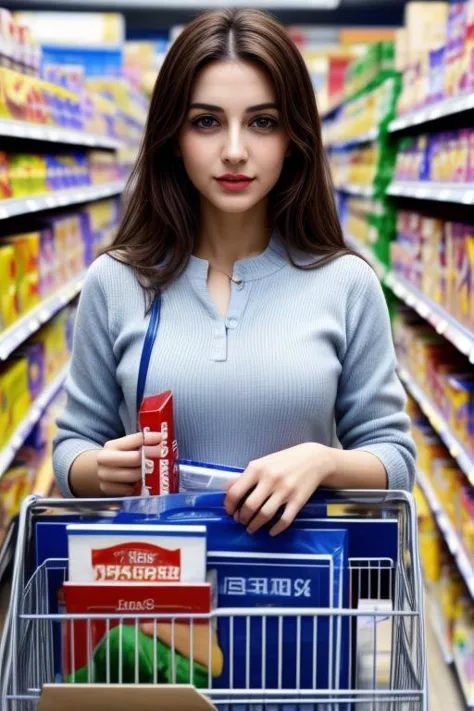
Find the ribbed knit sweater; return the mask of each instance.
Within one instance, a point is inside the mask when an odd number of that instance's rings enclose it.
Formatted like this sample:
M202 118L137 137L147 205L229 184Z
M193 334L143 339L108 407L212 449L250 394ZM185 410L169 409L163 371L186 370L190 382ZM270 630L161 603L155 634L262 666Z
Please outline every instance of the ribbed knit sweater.
M391 489L411 489L414 480L415 448L409 434L409 417L404 413L405 395L398 378L387 307L380 284L369 265L354 255L343 256L317 270L301 271L291 265L285 246L274 235L264 253L235 262L234 274L243 284L232 283L229 308L225 320L219 313L207 289L208 262L192 255L184 273L163 291L160 326L151 358L145 395L173 391L175 428L181 458L245 468L251 460L309 441L333 446L335 432L342 448L374 453L386 468ZM75 329L71 364L66 383L67 407L58 422L59 428L54 447L54 465L57 482L63 494L70 497L69 472L74 459L86 450L101 448L106 441L137 431L136 393L139 362L149 317L145 315L144 294L131 268L109 256L101 256L89 269L80 299ZM315 258L296 252L293 257L303 264Z

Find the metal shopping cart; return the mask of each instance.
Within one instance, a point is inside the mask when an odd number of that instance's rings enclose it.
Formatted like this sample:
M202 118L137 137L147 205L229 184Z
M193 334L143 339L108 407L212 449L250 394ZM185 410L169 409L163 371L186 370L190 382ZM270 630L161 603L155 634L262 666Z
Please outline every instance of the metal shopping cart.
M228 688L216 688L211 673L201 692L219 709L230 711L290 710L337 711L427 711L427 692L422 580L418 550L416 510L411 495L400 492L345 491L321 493L328 511L352 524L388 521L397 524L396 555L388 557L350 558L347 573L350 590L350 604L343 607L313 609L303 608L260 608L216 609L209 615L188 617L191 662L193 653L192 634L201 617L207 618L209 634L209 660L211 653L211 631L214 621L226 626L231 640L235 624L246 630L247 659L236 680L231 673ZM74 616L58 614L51 601L51 580L66 576L67 560L50 558L35 566L35 526L46 517L76 517L83 521L101 516L113 518L123 503L119 500L50 500L31 498L26 500L21 511L12 586L11 604L0 649L0 671L1 711L25 711L36 708L45 685L59 682L55 660L55 640L59 631L74 619L90 626L97 619L103 620L108 629L113 625L152 623L155 637L159 634L160 616L143 614ZM350 675L342 686L336 673L329 674L329 688L321 689L314 683L304 688L299 683L299 666L302 662L302 626L311 624L314 648L324 620L332 624L329 640L329 659L313 658L314 676L319 665L333 665L333 652L339 666L339 652L346 654ZM290 617L294 622L294 659L296 672L294 688L285 688L280 668L276 677L280 681L270 689L264 674L265 635L272 621L280 631ZM262 674L258 688L250 683L252 642L257 624L261 638ZM166 615L171 627L171 649L175 626L184 620ZM121 682L119 660L118 680L109 667L105 681ZM342 650L340 634L341 624L347 629L348 639ZM282 641L280 637L271 652L280 660ZM94 683L94 669L91 663L88 682ZM137 658L134 682L140 682ZM171 683L177 673L171 661ZM153 682L161 683L156 673Z

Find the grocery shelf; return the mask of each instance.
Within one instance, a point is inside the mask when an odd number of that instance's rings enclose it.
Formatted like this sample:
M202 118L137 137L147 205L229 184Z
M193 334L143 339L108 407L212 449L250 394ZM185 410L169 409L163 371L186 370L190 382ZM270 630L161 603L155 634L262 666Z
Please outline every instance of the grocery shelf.
M70 129L61 127L47 126L31 122L19 121L7 119L0 119L0 136L67 144L79 146L108 149L117 149L122 145L120 141L113 138L87 133L83 131Z
M387 194L396 197L403 197L422 200L470 205L474 204L474 185L471 183L438 183L426 181L394 181L388 187Z
M474 569L465 551L464 546L449 518L447 514L444 510L433 487L424 472L418 470L417 475L417 482L422 490L434 515L440 530L442 534L472 597L474 598Z
M112 183L71 188L44 194L34 195L29 198L16 198L4 200L0 200L0 220L18 216L71 205L104 199L122 193L126 184L124 180Z
M387 273L387 267L380 261L369 247L365 245L348 233L345 233L345 240L347 245L352 249L360 254L373 268L379 279L382 281Z
M463 693L467 708L472 710L474 707L474 698L472 693L470 689L473 683L466 678L466 674L463 669L463 662L460 653L455 647L453 651L454 664L461 688Z
M474 485L474 460L466 449L463 444L452 431L447 421L428 395L421 388L405 367L399 367L399 375L407 390L417 402L428 419L433 428L438 434L448 449L450 454L457 462L462 471L466 474L471 484Z
M434 103L428 106L401 116L393 120L389 125L389 131L393 133L414 126L422 125L436 120L440 118L455 115L474 108L474 95L473 93L462 96L449 98L439 102Z
M451 646L445 636L443 628L444 624L443 618L437 601L433 593L426 584L426 601L429 614L429 618L433 632L441 650L444 661L447 665L451 665L454 660L453 654Z
M24 442L40 419L46 409L59 393L64 383L70 365L66 365L59 373L56 377L42 392L31 406L29 411L18 427L8 443L0 452L0 477L4 474L14 459Z
M6 360L15 350L44 324L48 321L78 294L82 287L86 273L83 273L68 284L46 299L33 308L7 329L0 333L0 361Z
M358 136L348 140L339 142L325 142L325 148L342 149L347 149L375 141L376 141L379 135L378 128L373 128L368 131Z
M368 197L369 198L374 196L374 189L372 185L346 184L342 184L340 185L336 185L336 190L341 192L356 196Z
M402 300L410 307L416 310L420 316L432 325L438 333L451 342L461 353L469 358L470 362L474 364L474 332L463 325L452 316L444 308L433 301L414 286L401 277L392 272L385 276L384 282L395 294L398 298Z

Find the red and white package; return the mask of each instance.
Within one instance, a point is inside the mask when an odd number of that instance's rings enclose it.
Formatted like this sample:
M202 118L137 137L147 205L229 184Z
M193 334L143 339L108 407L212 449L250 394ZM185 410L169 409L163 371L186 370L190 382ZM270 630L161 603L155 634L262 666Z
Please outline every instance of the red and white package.
M158 447L144 446L142 450L142 478L140 496L179 493L178 447L174 432L173 407L173 400L171 391L167 391L158 395L151 396L144 399L139 412L139 426L142 433L153 432L162 433L161 456Z

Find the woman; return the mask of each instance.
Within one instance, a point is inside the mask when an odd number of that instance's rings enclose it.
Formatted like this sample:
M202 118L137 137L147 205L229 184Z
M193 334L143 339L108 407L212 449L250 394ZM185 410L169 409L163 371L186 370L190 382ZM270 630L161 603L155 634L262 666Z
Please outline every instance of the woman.
M396 375L388 314L380 285L369 266L345 246L335 207L312 85L302 57L281 26L267 14L251 10L223 10L204 14L187 27L170 49L156 83L141 151L130 182L130 195L122 225L110 249L89 270L79 305L65 414L60 418L54 456L57 481L65 496L130 496L140 476L140 448L145 443L137 429L136 393L139 362L152 301L160 293L162 301L160 328L150 363L146 394L173 390L175 425L181 458L245 467L245 473L227 490L226 509L252 533L281 513L270 532L273 536L286 529L317 487L411 489L414 476L414 446L410 437L403 390ZM145 445L159 447L160 435L148 434ZM334 448L334 425L341 448Z

